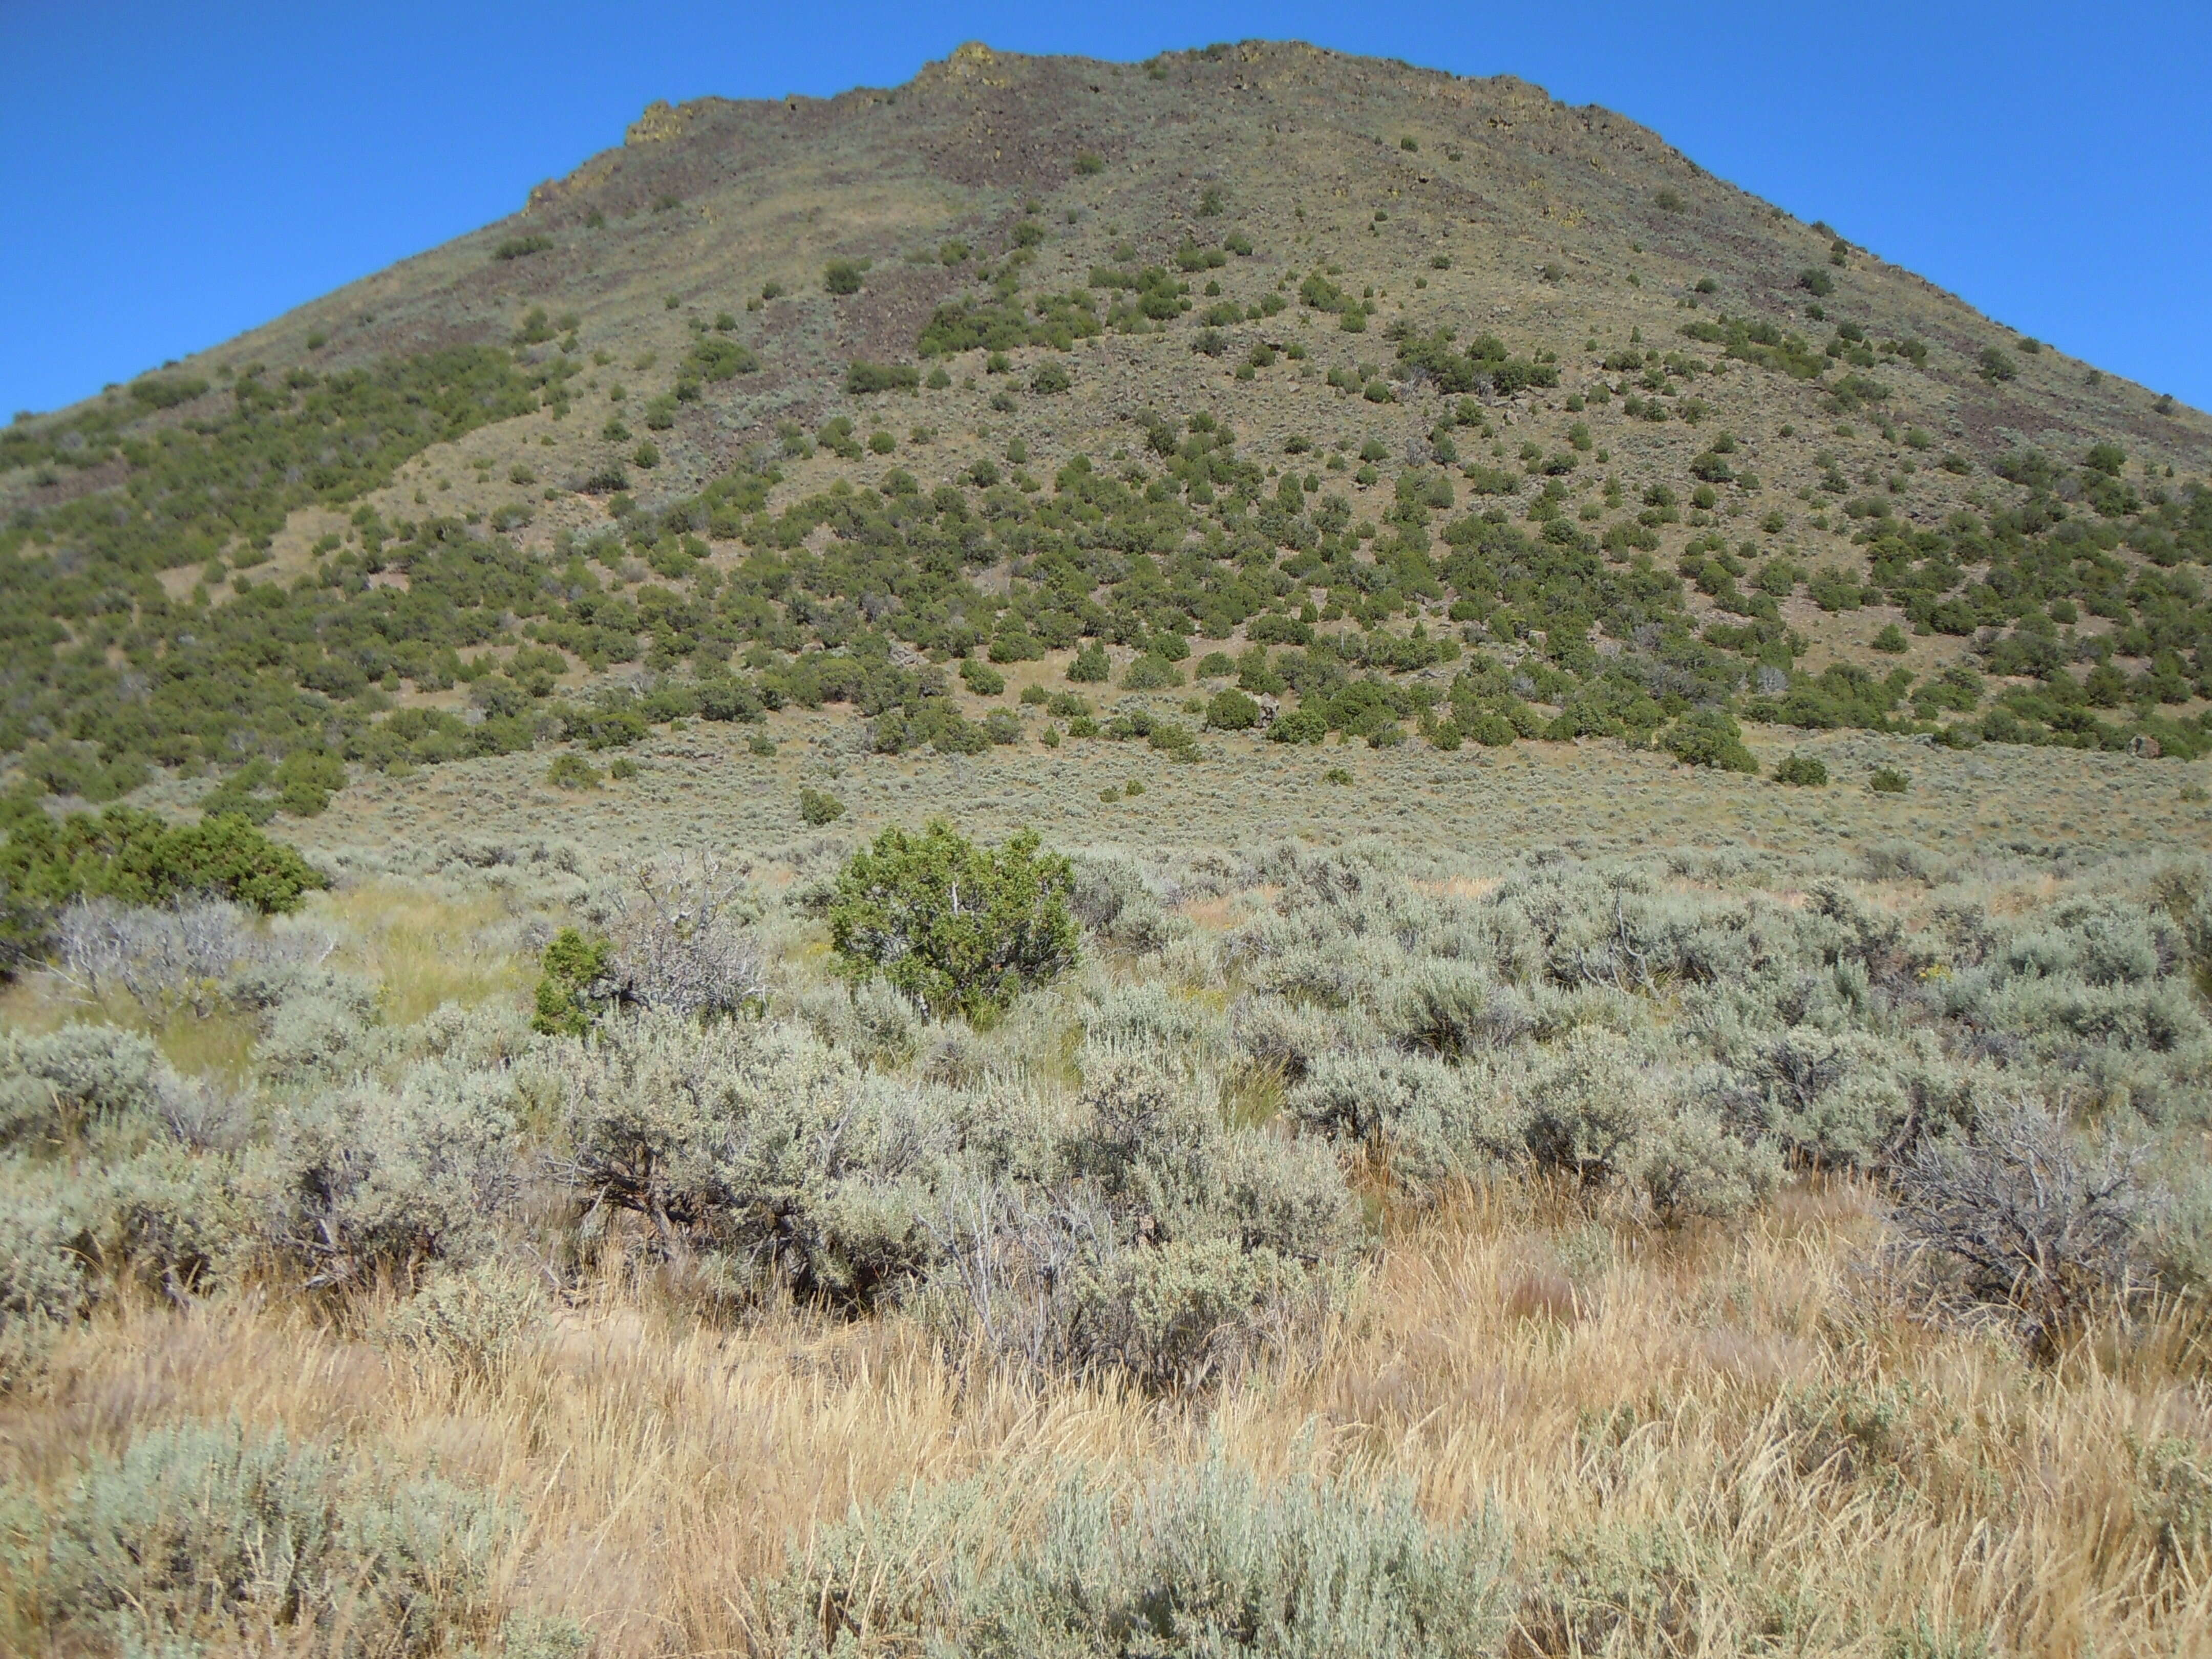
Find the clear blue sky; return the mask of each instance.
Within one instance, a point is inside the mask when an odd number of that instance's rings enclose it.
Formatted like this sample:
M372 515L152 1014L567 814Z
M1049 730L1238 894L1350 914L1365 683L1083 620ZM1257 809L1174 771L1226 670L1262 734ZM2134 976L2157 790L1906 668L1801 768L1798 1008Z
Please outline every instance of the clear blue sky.
M1927 276L2009 325L2199 406L2212 406L2212 3L1763 5L1657 8L1610 4L1101 5L572 3L123 3L103 0L0 0L0 410L51 408L239 331L355 277L516 210L530 185L611 144L649 99L833 93L855 84L895 84L967 38L1014 50L1137 59L1160 50L1258 36L1291 38L1468 74L1515 73L1574 103L1601 102L1652 127L1711 170Z

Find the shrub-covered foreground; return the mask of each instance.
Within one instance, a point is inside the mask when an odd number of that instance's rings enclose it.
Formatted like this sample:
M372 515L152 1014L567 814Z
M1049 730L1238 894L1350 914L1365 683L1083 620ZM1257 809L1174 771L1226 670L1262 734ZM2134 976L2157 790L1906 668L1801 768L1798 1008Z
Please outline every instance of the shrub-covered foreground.
M2208 1633L2205 1433L2191 1407L2207 1233L2188 1151L2208 1127L2212 900L2201 863L1957 866L1893 848L1854 873L1697 853L1603 865L1540 854L1481 875L1370 847L1054 860L1021 844L1080 927L1073 968L978 1025L826 964L830 925L888 866L798 848L783 888L703 863L599 884L496 859L520 943L559 924L535 1031L519 998L400 1019L398 986L363 973L331 899L271 922L220 906L65 910L54 968L18 987L15 1008L102 1007L121 1024L24 1019L0 1048L0 1358L7 1382L0 1644L30 1652L286 1643L307 1651L477 1651L1464 1652L1899 1650L1899 1643L2188 1646ZM179 1012L243 1034L232 1064L194 1068L172 1056ZM73 1431L86 1399L130 1402ZM698 1492L676 1515L635 1493Z

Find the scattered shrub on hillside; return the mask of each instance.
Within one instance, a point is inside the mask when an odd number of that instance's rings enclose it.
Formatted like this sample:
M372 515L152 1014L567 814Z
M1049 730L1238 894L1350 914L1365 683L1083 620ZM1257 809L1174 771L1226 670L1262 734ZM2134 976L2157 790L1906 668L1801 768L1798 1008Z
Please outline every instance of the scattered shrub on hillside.
M1880 793L1900 794L1907 792L1911 784L1908 775L1897 769L1885 766L1876 769L1869 777L1869 787L1872 792Z
M581 755L570 751L556 757L548 767L545 781L556 787L570 790L589 790L599 787L604 781L604 775Z
M855 360L849 363L844 389L855 395L865 395L897 390L915 391L920 384L920 371L912 365L878 363Z
M1829 782L1829 774L1825 763L1816 757L1794 751L1777 764L1772 775L1776 783L1802 787L1824 787Z
M1165 690L1182 685L1183 679L1181 671L1165 658L1148 651L1133 659L1124 672L1121 684L1124 689L1133 691Z
M799 810L802 821L811 827L820 827L830 823L843 815L846 809L843 803L832 793L805 787L800 792Z
M1685 764L1755 774L1758 764L1742 742L1741 730L1734 718L1722 710L1705 708L1686 712L1665 733L1661 742L1670 754Z
M823 283L824 290L834 295L848 295L860 292L862 286L865 263L847 259L833 259L824 266Z
M879 972L897 988L939 1012L957 1011L973 1018L1005 1006L1022 990L1048 981L1074 960L1078 930L1066 907L1073 877L1066 858L1042 853L1036 833L1023 831L996 849L980 847L934 820L918 835L891 828L853 858L840 875L830 915L833 946L850 977L863 981Z

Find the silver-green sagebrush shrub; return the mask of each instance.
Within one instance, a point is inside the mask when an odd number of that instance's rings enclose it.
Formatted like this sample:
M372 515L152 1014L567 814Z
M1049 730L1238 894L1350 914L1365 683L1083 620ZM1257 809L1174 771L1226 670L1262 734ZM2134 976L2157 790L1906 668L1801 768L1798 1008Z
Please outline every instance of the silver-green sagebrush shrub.
M522 1147L511 1073L432 1062L416 1067L389 1090L364 1083L318 1097L280 1115L270 1144L250 1160L241 1179L245 1192L259 1213L264 1238L273 1253L318 1289L363 1284L382 1271L406 1276L433 1261L469 1261L486 1254L520 1188Z
M1926 1146L1897 1171L1893 1188L1893 1217L1907 1249L1917 1250L1937 1293L1961 1310L1990 1312L2014 1326L2032 1352L2050 1358L2093 1317L2121 1308L2144 1283L2142 1245L2151 1205L2138 1171L2141 1159L2110 1140L2089 1149L2061 1115L2032 1100L1989 1112L1967 1137Z
M1471 1073L1425 1054L1370 1050L1322 1053L1285 1095L1285 1111L1310 1133L1364 1148L1401 1186L1419 1195L1432 1196L1449 1181L1474 1179L1497 1161L1514 1155L1517 1136L1510 1116L1501 1115Z
M438 1358L462 1374L480 1376L496 1376L542 1328L547 1317L546 1286L542 1278L506 1261L494 1261L433 1273L411 1295L396 1305L384 1322L380 1334L391 1347Z
M1178 1239L1119 1251L1086 1267L1076 1284L1067 1339L1069 1358L1078 1370L1114 1367L1147 1389L1198 1389L1231 1372L1323 1291L1326 1282L1269 1249L1247 1249L1231 1238Z
M434 1654L495 1627L490 1569L512 1528L511 1516L482 1495L438 1480L393 1480L354 1474L331 1450L231 1425L169 1426L137 1436L118 1456L96 1455L12 1547L43 1626L66 1644L113 1644L125 1651L198 1652L202 1643L269 1650L314 1633L319 1650L366 1659Z
M15 1388L37 1373L55 1339L91 1307L97 1289L88 1244L84 1195L54 1181L49 1171L29 1170L11 1160L0 1163L0 1389Z
M1168 942L1171 931L1169 915L1137 862L1122 854L1081 854L1070 860L1072 881L1069 900L1071 912L1081 925L1115 944L1139 953L1156 952Z
M1131 984L1109 981L1087 987L1081 1017L1087 1039L1100 1046L1153 1050L1182 1066L1218 1062L1225 1057L1230 1046L1226 1018L1209 1003L1178 993L1157 981Z
M794 1026L727 1023L703 1028L684 1018L649 1013L605 1027L593 1042L566 1045L561 1054L565 1088L562 1160L592 1220L617 1209L642 1216L665 1253L704 1252L757 1282L780 1281L799 1293L861 1304L897 1294L925 1270L932 1252L922 1218L945 1166L950 1123L908 1086L864 1075L852 1061Z
M1271 1489L1239 1468L1218 1461L1152 1475L1135 1493L1116 1496L1076 1475L1058 1485L1033 1528L1006 1536L1007 1496L980 1482L909 1491L821 1534L765 1597L781 1639L794 1654L958 1653L982 1659L1172 1659L1240 1653L1299 1656L1301 1659L1455 1659L1496 1651L1505 1633L1506 1550L1501 1532L1482 1519L1441 1528L1428 1523L1401 1486L1371 1495L1345 1485L1303 1478Z
M141 1036L104 1024L69 1024L50 1034L29 1038L0 1031L0 1146L60 1149L90 1136L152 1121L168 1073L150 1041Z

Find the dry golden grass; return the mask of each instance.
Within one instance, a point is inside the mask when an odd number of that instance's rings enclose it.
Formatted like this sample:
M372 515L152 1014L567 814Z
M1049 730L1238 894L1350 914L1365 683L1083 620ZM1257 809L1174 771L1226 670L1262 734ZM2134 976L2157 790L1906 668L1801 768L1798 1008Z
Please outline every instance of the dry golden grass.
M490 1379L377 1346L374 1306L340 1325L278 1297L178 1311L141 1307L71 1338L40 1392L0 1407L0 1444L11 1473L58 1482L82 1453L168 1420L237 1417L489 1485L527 1515L500 1579L514 1604L580 1620L606 1656L750 1654L770 1650L751 1589L817 1526L915 1482L982 1474L1006 1493L1009 1530L1069 1463L1110 1484L1216 1451L1271 1477L1319 1467L1353 1479L1407 1477L1437 1517L1492 1510L1514 1539L1522 1651L1897 1654L1908 1634L1987 1638L1992 1651L2042 1656L2212 1651L2212 1595L2198 1539L2164 1549L2141 1473L2146 1444L2206 1427L2197 1316L2174 1309L2040 1371L2002 1341L1913 1321L1867 1266L1879 1226L1866 1192L1844 1184L1800 1187L1745 1225L1668 1236L1588 1210L1572 1195L1507 1184L1395 1224L1346 1317L1206 1403L1158 1403L1087 1383L1037 1389L938 1353L904 1321L840 1326L790 1309L730 1331L619 1272Z
M306 915L309 921L333 928L340 940L332 962L368 975L384 986L385 1018L395 1024L410 1024L448 1001L469 1007L522 993L535 975L500 930L510 919L509 908L495 895L459 898L433 895L397 883L371 883L346 888L312 903Z

